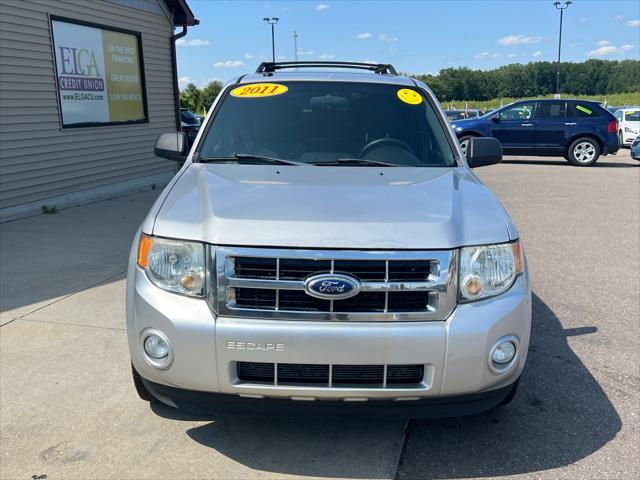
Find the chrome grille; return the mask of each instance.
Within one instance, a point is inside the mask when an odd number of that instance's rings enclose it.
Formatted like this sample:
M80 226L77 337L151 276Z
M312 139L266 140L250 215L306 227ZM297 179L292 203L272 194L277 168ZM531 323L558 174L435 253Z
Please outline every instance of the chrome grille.
M456 251L368 251L271 249L223 247L211 247L211 259L215 274L212 279L213 287L210 301L217 313L225 316L309 320L377 321L400 321L445 320L454 308L456 299ZM362 286L360 293L348 299L338 300L319 299L307 294L304 288L304 280L311 275L321 273L348 274L358 279Z

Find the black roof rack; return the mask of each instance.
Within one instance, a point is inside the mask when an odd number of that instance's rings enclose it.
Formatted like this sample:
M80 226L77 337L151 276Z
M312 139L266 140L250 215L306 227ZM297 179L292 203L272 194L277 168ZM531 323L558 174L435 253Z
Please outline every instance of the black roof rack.
M282 69L297 68L315 68L319 67L332 68L344 68L368 70L378 74L386 74L397 75L397 72L392 64L377 64L354 62L322 61L301 61L299 62L262 62L258 67L255 73L267 73Z

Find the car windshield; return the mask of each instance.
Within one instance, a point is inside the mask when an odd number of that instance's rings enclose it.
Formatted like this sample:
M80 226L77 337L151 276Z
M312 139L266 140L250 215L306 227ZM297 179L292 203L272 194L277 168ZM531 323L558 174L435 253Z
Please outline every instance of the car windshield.
M206 133L198 153L201 159L232 158L237 154L267 157L311 164L326 164L364 166L376 166L376 162L405 166L427 167L432 166L455 166L454 152L435 111L418 87L410 88L386 84L334 82L281 82L242 85L227 92Z
M638 122L640 121L640 110L628 110L630 111L625 111L625 121Z

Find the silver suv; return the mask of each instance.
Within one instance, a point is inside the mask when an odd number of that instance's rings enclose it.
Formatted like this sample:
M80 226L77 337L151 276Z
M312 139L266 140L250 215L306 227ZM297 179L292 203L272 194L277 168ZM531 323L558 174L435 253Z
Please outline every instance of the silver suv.
M471 414L511 401L527 357L531 318L531 297L525 257L516 228L503 208L470 168L501 162L501 145L493 138L472 138L465 158L433 93L422 82L398 75L390 64L310 63L262 63L257 71L227 84L216 99L188 155L184 133L161 134L156 144L155 154L185 163L154 204L135 238L129 260L126 316L134 382L141 398L215 415L232 411L281 413L328 411L332 414L425 417Z

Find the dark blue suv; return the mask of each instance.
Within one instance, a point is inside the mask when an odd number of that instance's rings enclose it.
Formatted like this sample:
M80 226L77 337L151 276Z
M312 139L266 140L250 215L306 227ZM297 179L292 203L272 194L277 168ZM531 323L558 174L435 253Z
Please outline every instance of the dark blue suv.
M471 137L494 137L501 142L504 154L509 155L562 156L572 164L578 166L589 166L594 164L601 155L615 154L619 148L617 134L617 122L614 116L596 102L577 100L526 100L513 103L478 118L454 121L452 127L461 144L464 152Z

